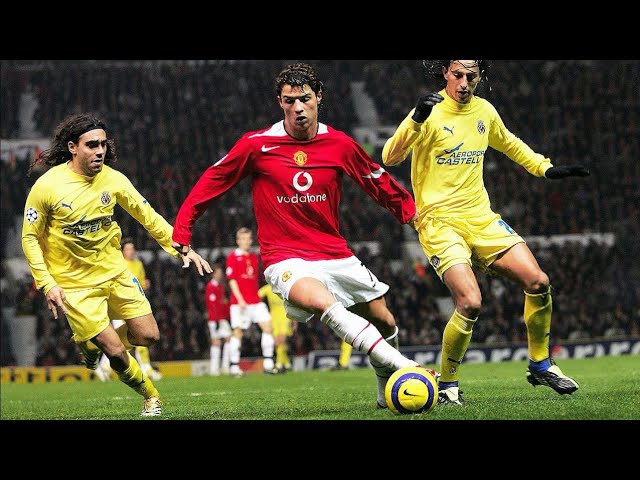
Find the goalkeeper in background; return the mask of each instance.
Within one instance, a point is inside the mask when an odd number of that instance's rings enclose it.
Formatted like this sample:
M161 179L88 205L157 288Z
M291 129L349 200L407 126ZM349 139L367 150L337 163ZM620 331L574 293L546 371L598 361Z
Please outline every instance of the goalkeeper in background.
M415 106L384 145L382 155L383 163L388 166L399 165L412 151L411 180L418 211L418 219L415 223L421 245L430 263L452 294L455 309L444 330L442 344L439 386L439 403L460 405L464 403L459 384L459 370L481 308L481 292L472 269L473 265L486 272L500 275L518 283L524 291L524 316L528 337L529 366L525 376L531 385L546 385L560 394L570 394L578 389L578 384L564 374L550 357L549 344L552 303L549 277L541 269L525 241L492 208L483 180L484 156L488 146L499 151L537 177L557 179L573 176L584 177L591 173L582 165L554 166L549 159L534 151L506 128L500 116L492 104L473 94L479 84L486 80L488 65L486 60L425 60L423 64L427 73L443 84L442 90L419 97Z

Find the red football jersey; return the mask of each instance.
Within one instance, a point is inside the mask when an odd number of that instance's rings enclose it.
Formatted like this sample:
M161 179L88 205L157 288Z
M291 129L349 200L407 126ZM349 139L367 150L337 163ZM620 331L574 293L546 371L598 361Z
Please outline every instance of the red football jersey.
M212 279L205 285L205 304L208 317L208 321L230 320L229 305L229 301L226 297L226 291L223 284L217 282L216 280Z
M242 296L247 304L255 304L261 302L258 294L259 286L259 260L257 255L252 252L246 253L239 249L237 249L228 255L226 262L226 276L228 280L236 280ZM237 299L231 291L230 298L230 302L233 306L238 303Z
M412 195L379 165L375 163L361 146L353 138L320 122L317 136L308 141L299 141L288 135L284 128L284 122L280 121L268 128L243 135L225 156L207 169L195 185L181 206L174 225L173 239L182 244L190 244L193 225L214 199L221 196L248 175L252 176L252 193L257 226L257 238L265 268L274 263L291 258L302 258L308 260L322 260L346 258L353 255L339 229L339 209L342 179L346 175L354 181L374 200L393 214L400 223L407 223L415 216L416 208Z

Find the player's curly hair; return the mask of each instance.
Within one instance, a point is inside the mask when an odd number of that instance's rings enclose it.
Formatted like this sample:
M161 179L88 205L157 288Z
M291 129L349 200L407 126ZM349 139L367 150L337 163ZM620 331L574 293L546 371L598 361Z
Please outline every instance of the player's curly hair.
M36 165L41 165L54 166L68 161L72 159L72 155L68 148L68 142L71 141L77 144L81 135L95 128L100 128L108 132L106 123L92 114L80 113L67 116L56 128L49 148L44 150L36 157L31 162L28 169L27 175L31 175L33 170ZM113 139L107 139L107 145L104 157L104 164L109 164L117 161L117 156L115 144Z
M295 63L286 66L277 76L275 79L274 85L276 94L279 98L284 85L290 85L294 87L301 87L308 84L317 95L321 90L324 94L324 84L318 78L316 72L313 67L305 63Z
M454 60L423 60L422 64L426 78L435 79L438 83L440 87L444 87L446 84L443 74L443 68L447 70ZM488 91L492 90L488 84L488 71L490 67L490 64L488 60L476 60L480 73L480 81L477 87L479 87L486 82Z

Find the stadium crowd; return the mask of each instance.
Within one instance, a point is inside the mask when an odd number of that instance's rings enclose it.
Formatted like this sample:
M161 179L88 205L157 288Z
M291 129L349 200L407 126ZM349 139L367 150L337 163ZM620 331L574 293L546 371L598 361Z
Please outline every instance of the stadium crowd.
M616 244L574 242L533 248L542 268L549 274L554 291L553 341L640 334L640 175L640 96L635 79L640 78L640 62L630 60L566 61L528 60L493 61L488 84L499 96L484 90L505 120L533 149L549 156L555 164L588 164L593 176L580 182L532 181L527 172L491 149L485 155L485 183L494 207L522 236L582 233L614 233ZM34 118L38 131L49 132L70 112L99 111L113 128L120 159L114 167L123 171L160 214L172 222L189 189L207 165L221 158L245 130L262 128L280 116L276 102L263 102L273 91L272 78L288 60L246 60L242 61L112 62L3 62L0 131L2 139L19 138L19 97L28 87L40 104ZM362 248L357 253L376 275L392 287L387 300L400 325L400 345L439 344L448 316L440 312L435 299L449 294L427 263L410 264L401 257L400 243L415 238L356 188L345 181L341 214L344 236L352 242L378 241L382 249L374 255ZM419 93L434 89L426 79L420 84L421 61L321 61L311 61L328 81L320 120L352 134L358 123L352 101L350 81L362 80L375 105L381 125L396 125L404 118ZM209 342L204 310L204 280L159 256L144 265L152 285L148 295L161 331L160 341L151 349L154 360L202 359L208 356ZM14 305L17 313L38 316L38 365L78 364L78 353L64 319L54 320L28 277L9 281L3 267L2 305ZM522 295L515 286L495 277L478 276L485 304L474 332L474 343L525 342L526 332L522 319ZM245 181L206 212L194 231L193 243L200 249L234 245L234 232L243 225L255 229L249 183ZM26 158L0 163L2 246L22 213L25 197L34 179L26 177ZM292 354L301 355L317 349L339 349L339 339L324 325L315 320L299 327L292 338ZM141 250L157 250L157 245L130 216L118 217L123 232L133 237ZM254 328L243 343L242 357L260 356L260 332ZM409 161L389 171L409 186ZM3 343L2 366L15 361ZM406 263L405 268L392 268L389 259ZM375 149L373 159L380 159L380 151Z

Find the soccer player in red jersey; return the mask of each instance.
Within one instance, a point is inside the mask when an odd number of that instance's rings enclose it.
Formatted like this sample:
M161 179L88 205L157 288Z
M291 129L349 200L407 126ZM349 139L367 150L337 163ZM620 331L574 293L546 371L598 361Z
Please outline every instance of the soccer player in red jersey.
M210 367L209 372L211 376L218 376L222 373L229 373L229 340L231 336L231 328L229 320L230 316L229 300L224 280L225 274L223 266L219 264L214 264L212 276L205 286L205 304L207 315L207 320L210 336ZM222 366L221 363L221 349L222 351Z
M230 312L231 326L233 330L233 335L229 342L230 372L231 376L243 376L239 365L241 353L241 345L244 332L249 329L252 323L257 323L261 330L261 348L263 356L263 372L269 374L279 373L275 370L273 355L274 351L274 339L272 332L271 316L266 304L259 298L259 277L260 267L258 255L250 250L253 243L253 233L248 227L242 227L236 233L237 248L227 256L226 265L226 275L231 291Z
M355 349L368 355L378 379L378 406L385 408L384 388L389 377L397 368L418 365L398 352L397 325L383 298L390 287L376 278L351 251L339 228L339 210L342 178L348 177L364 190L373 200L392 213L401 224L413 224L416 214L416 205L410 193L368 155L352 137L318 121L318 111L323 99L323 85L310 65L298 62L287 66L275 79L276 98L284 114L284 119L264 129L245 133L226 154L203 173L181 206L175 221L173 234L174 248L187 251L191 240L193 225L211 203L247 176L251 176L254 210L258 227L257 235L267 283L283 298L288 318L304 323L316 314L342 339L352 344Z

